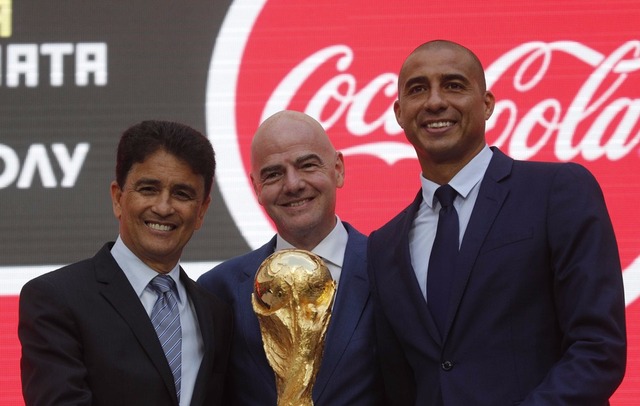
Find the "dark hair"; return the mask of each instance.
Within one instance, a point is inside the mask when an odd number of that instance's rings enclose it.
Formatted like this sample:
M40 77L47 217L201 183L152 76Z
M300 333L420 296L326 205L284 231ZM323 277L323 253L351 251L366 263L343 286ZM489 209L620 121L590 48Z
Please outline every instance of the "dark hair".
M124 188L128 174L134 164L144 162L151 155L161 148L188 164L195 174L203 176L205 187L205 196L208 196L211 190L215 173L215 154L212 146L208 139L200 132L186 125L175 122L155 120L149 120L134 125L123 132L118 145L116 167L116 180L120 188Z

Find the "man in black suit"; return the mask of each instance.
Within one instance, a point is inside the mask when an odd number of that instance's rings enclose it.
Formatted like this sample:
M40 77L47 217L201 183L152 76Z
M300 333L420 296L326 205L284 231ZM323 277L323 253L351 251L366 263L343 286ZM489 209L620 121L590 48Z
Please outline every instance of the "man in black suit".
M181 253L194 231L200 228L211 200L210 195L215 169L214 151L206 137L190 127L173 122L144 121L123 132L118 148L115 180L111 185L113 210L120 223L117 242L108 243L93 257L36 278L25 285L21 292L18 333L22 346L21 371L24 398L27 405L220 405L231 338L231 313L227 306L198 287L179 265Z
M486 88L482 64L469 49L449 41L432 41L419 46L405 61L399 74L398 99L394 105L396 118L416 152L421 167L421 187L413 203L369 237L368 260L375 307L378 345L385 385L392 405L440 406L445 405L606 405L624 375L626 356L625 313L621 268L615 237L603 196L595 178L583 166L573 163L524 162L511 159L496 148L486 145L485 122L493 112L495 98ZM450 245L442 236L452 236Z

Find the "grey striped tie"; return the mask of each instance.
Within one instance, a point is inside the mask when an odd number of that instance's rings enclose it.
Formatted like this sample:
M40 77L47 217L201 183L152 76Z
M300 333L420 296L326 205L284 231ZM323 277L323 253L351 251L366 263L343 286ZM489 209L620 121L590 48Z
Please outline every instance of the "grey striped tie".
M177 293L174 280L169 275L157 275L148 285L157 293L158 298L151 312L151 320L158 336L173 375L178 399L180 399L181 385L181 356L182 338L178 304L176 297Z

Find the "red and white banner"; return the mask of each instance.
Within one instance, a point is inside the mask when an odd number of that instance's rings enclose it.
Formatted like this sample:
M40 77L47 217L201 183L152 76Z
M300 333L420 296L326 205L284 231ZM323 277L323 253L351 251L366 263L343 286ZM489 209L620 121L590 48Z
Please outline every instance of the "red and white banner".
M640 293L640 244L636 235L640 225L640 213L635 206L640 194L640 35L640 9L624 1L555 3L486 1L482 2L326 2L234 1L221 28L213 54L207 90L207 131L214 144L225 152L221 155L218 183L233 218L251 247L258 247L274 234L273 227L256 200L248 178L250 142L254 130L263 119L284 108L304 111L322 122L337 148L344 152L347 172L345 187L339 193L338 214L364 232L376 229L410 202L419 186L416 155L395 120L392 105L397 96L397 73L405 57L418 45L428 40L440 38L456 41L474 50L485 66L488 86L498 99L493 116L487 123L487 141L518 160L576 161L588 167L601 183L616 231L623 266L629 329L629 365L626 379L616 395L614 404L630 404L640 376L638 355L640 323L637 300Z
M409 0L386 1L280 0L195 1L185 4L168 1L132 0L125 5L100 6L78 0L69 0L64 8L54 2L35 3L0 0L0 155L0 234L4 235L0 250L0 405L22 405L19 378L20 347L17 338L17 296L25 281L58 266L93 255L105 240L114 240L118 227L111 213L108 186L113 176L115 144L122 129L146 118L176 119L206 131L217 153L218 165L213 203L204 225L186 251L184 266L193 278L219 262L259 246L273 236L274 228L257 202L248 177L250 139L262 120L281 109L303 110L320 121L346 160L346 182L338 194L338 215L366 233L382 225L410 202L419 187L419 168L415 154L395 120L392 107L397 95L397 74L405 57L420 43L438 38L456 41L476 52L485 67L488 85L497 98L496 110L487 124L487 141L517 159L579 162L589 168L601 183L619 243L626 297L629 346L627 376L611 401L613 405L636 405L640 385L640 223L640 97L640 8L630 0L598 0L586 2L471 1L443 2Z

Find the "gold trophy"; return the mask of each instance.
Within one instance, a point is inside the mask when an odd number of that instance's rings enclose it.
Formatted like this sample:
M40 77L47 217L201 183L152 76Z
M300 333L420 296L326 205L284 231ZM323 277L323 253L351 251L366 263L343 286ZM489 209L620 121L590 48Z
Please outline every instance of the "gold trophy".
M308 251L296 249L289 249L276 252L263 261L255 276L252 304L259 321L264 349L268 360L275 374L278 399L277 406L313 406L312 393L313 386L322 358L325 334L329 323L336 286L328 269L320 257Z

